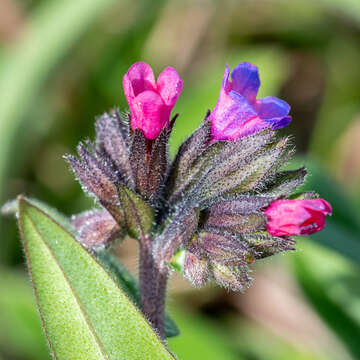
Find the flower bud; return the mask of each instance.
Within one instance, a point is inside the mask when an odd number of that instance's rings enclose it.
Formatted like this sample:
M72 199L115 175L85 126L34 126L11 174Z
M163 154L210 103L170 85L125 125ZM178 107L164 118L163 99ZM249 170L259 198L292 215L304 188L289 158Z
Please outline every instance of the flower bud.
M159 76L156 83L153 72L150 66L144 62L138 62L133 64L125 75L123 81L124 92L130 108L131 116L131 126L133 130L140 129L146 138L150 140L157 138L163 128L169 124L170 113L176 102L182 90L182 81L174 68L168 66Z
M231 74L232 82L228 79L230 71L228 66L226 66L225 72L219 97L217 104L210 116L211 124L211 132L213 140L229 140L234 141L240 138L262 130L269 127L276 129L282 128L288 125L291 120L291 116L287 116L290 110L290 106L285 102L275 97L267 97L257 100L256 98L260 85L260 81L257 67L249 63L243 62L234 68Z
M326 201L322 199L308 199L304 200L282 200L274 201L265 211L267 219L267 231L274 236L285 236L294 235L311 234L322 230L325 224L325 215L332 215L332 209L330 204Z

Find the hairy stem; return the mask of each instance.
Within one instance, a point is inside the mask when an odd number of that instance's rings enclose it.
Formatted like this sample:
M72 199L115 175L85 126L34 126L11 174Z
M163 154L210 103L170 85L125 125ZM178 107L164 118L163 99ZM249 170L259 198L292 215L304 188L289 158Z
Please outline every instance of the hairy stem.
M166 293L167 271L166 267L160 262L154 260L152 248L152 239L148 236L144 236L140 242L140 263L139 276L141 300L142 311L155 329L162 340L165 340L165 301Z

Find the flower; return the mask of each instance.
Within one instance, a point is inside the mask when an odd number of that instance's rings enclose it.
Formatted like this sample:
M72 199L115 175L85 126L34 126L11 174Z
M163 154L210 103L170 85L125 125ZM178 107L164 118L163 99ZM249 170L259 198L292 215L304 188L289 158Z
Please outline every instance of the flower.
M182 89L182 82L174 69L166 67L156 82L150 66L142 62L133 65L124 77L124 88L131 112L131 127L116 109L96 119L96 141L86 141L78 146L78 156L70 155L66 157L83 189L96 198L101 208L73 216L70 222L78 233L77 239L92 251L113 245L128 237L137 239L150 258L141 255L140 274L153 274L161 268L166 276L169 267L182 273L196 286L204 286L210 279L229 289L243 291L251 284L250 267L252 263L285 251L295 250L296 241L290 235L310 234L323 229L326 215L333 213L330 204L313 193L298 194L295 200L285 200L303 184L307 173L304 167L292 170L282 170L292 152L290 137L278 138L275 131L260 131L267 128L277 129L287 125L291 119L288 104L274 97L255 99L260 85L257 67L248 63L239 64L232 72L232 81L229 80L229 67L226 68L219 100L214 110L192 135L182 143L173 161L169 158L168 143L171 133L170 113ZM163 334L163 323L159 328L153 304L144 303L142 309L159 333ZM149 296L154 296L153 289L158 289L157 278L142 278L145 291L150 290Z
M234 141L238 139L271 126L274 129L279 129L289 125L292 116L288 116L291 107L284 101L275 97L256 98L260 85L260 81L257 67L247 62L243 62L236 66L231 74L232 82L228 80L230 71L226 65L225 72L219 97L217 104L210 116L211 124L212 125L211 132L213 140L229 140Z
M123 85L125 96L129 105L131 114L131 126L133 130L140 129L146 138L152 140L157 138L163 128L169 124L169 119L171 111L175 104L182 90L182 81L174 68L170 67L165 68L158 78L156 83L153 72L150 66L144 62L137 62L130 67L123 79Z
M307 199L303 200L279 200L272 202L265 212L267 219L267 231L274 236L285 236L292 235L311 234L322 230L325 224L325 215L332 215L332 209L330 204L326 201L322 199Z

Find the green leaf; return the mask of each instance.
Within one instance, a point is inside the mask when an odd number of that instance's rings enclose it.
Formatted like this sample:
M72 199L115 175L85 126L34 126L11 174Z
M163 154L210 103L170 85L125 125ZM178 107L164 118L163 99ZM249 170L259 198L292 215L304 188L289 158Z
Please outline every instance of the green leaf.
M172 355L167 350L145 319L108 273L75 239L72 235L30 201L20 196L19 201L19 223L23 240L28 266L44 328L51 350L55 358L64 359L144 359L145 353L147 359L173 359Z
M131 273L120 262L116 257L106 250L96 251L96 256L98 260L109 273L122 289L136 305L140 308L140 296L139 285L137 281ZM177 336L181 333L173 320L172 320L167 313L165 316L165 334L167 338Z
M138 238L149 232L151 230L154 214L153 210L150 205L145 202L141 197L134 193L123 185L119 185L119 196L123 210L124 210L126 224L129 235L135 238Z

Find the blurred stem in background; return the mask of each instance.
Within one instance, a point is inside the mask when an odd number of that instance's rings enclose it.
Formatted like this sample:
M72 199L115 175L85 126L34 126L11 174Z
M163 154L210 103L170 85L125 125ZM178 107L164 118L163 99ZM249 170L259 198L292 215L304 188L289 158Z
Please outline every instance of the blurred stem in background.
M54 1L45 2L32 16L31 20L25 24L24 32L14 47L9 49L8 53L5 53L2 62L0 77L0 106L2 114L0 122L0 132L1 136L0 147L0 198L4 199L5 180L7 172L6 168L11 158L11 151L14 147L15 137L22 121L26 120L26 113L33 100L38 94L41 87L53 69L98 17L114 4L116 0L105 0L101 1L83 0L74 1L70 0L65 0L60 2ZM30 128L33 124L27 124Z

